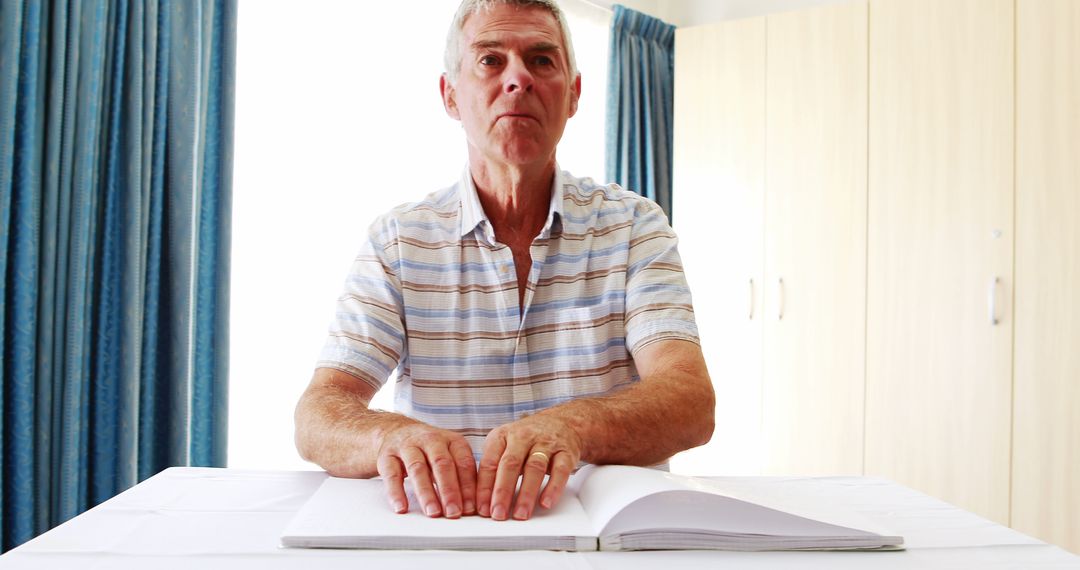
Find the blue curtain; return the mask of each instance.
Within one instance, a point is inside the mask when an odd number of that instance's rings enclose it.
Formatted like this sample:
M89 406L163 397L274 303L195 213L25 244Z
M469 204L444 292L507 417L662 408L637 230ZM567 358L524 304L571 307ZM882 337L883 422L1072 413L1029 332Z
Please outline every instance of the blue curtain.
M171 465L222 466L225 460L228 300L236 0L188 0L175 2L148 0L0 0L0 274L0 333L0 540L5 551Z
M606 177L655 201L671 216L671 196L673 128L674 54L675 27L655 18L615 4L612 23L607 98L606 137Z

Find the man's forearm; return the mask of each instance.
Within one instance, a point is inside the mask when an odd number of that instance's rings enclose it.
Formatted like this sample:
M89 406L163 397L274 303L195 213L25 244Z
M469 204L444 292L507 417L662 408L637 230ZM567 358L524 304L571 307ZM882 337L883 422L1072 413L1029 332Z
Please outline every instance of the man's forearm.
M565 421L578 435L582 443L582 460L591 463L608 464L651 465L665 461L676 453L709 442L714 426L715 396L705 371L687 368L680 363L672 363L670 367L655 373L663 376L640 382L610 396L578 399L538 413L555 415Z
M416 421L399 414L368 409L366 401L360 393L344 389L334 384L323 384L310 387L300 400L296 409L296 446L302 457L319 465L333 476L360 478L377 476L377 458L384 435L397 428Z

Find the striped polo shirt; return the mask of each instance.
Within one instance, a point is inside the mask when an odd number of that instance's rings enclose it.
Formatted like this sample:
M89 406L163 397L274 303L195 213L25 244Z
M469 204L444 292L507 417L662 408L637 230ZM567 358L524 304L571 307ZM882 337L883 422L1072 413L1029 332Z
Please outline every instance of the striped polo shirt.
M352 265L317 366L342 370L377 388L395 376L395 411L464 435L479 458L487 431L531 413L577 398L610 394L639 380L632 357L639 348L663 338L699 342L691 301L677 249L677 240L662 210L654 202L614 185L603 185L556 170L548 219L531 246L532 263L522 311L519 307L517 278L511 248L497 241L467 169L459 183L377 218Z

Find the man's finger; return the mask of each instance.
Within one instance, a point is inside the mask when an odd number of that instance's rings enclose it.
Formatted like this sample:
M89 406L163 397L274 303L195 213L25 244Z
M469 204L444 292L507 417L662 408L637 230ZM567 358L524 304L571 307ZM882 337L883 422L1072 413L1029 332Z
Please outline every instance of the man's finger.
M538 497L540 493L540 488L549 465L549 457L547 452L534 449L526 459L522 471L523 475L521 484L515 501L513 518L519 520L526 520L531 517Z
M518 480L522 472L523 465L530 448L519 442L508 441L499 461L491 500L491 517L496 520L506 520L509 516Z
M408 512L408 500L404 488L405 470L400 460L396 457L388 455L381 455L377 460L377 469L383 480L391 507L396 513L401 514Z
M403 449L400 456L407 472L417 498L424 513L431 517L439 516L443 511L433 485L427 458L419 448L410 446Z
M550 476L540 496L540 505L546 509L551 509L558 503L567 484L569 478L576 466L576 462L568 452L558 452L551 458L551 462L549 470Z
M492 496L500 461L506 446L505 437L493 432L489 434L485 440L484 449L477 471L477 486L476 497L478 513L485 518L491 516Z
M456 462L449 449L443 441L439 441L432 444L425 452L428 464L433 472L435 482L441 502L442 512L448 518L457 518L461 516L462 508L462 495L458 480Z
M457 478L461 492L463 515L476 515L476 488L477 466L470 446L462 439L452 440L449 451L454 458L457 470Z

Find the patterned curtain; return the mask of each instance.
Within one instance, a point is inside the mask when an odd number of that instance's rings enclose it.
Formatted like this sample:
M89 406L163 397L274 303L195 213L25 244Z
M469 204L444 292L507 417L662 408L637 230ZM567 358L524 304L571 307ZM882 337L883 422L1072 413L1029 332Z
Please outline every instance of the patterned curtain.
M13 0L0 0L0 296L0 405L0 538L5 551L171 465L223 466L225 460L228 299L236 0Z
M657 202L671 219L671 196L673 129L674 53L675 27L649 16L616 4L613 9L607 101L606 142L606 173L608 180L616 182Z

